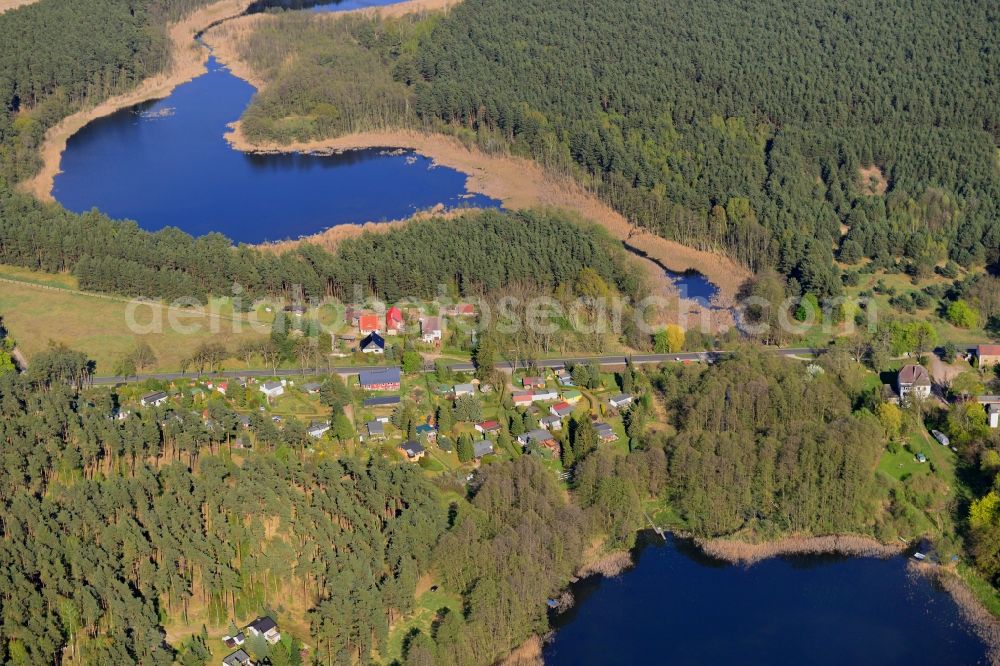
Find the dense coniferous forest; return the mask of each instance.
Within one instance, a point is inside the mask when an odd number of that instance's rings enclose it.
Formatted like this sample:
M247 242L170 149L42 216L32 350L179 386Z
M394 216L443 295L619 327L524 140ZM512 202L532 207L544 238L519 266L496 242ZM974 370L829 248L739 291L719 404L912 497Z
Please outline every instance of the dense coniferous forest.
M964 265L1000 260L1000 175L996 167L996 145L1000 138L999 83L994 73L1000 69L1000 23L990 3L928 0L879 4L806 0L776 5L768 1L689 3L649 0L631 3L473 0L461 4L421 42L417 57L400 69L416 81L417 113L468 127L485 136L511 142L549 163L573 162L598 179L600 192L621 211L662 234L697 246L722 248L749 267L777 266L800 278L840 240L840 223L847 223L864 256L932 262L950 258ZM858 167L880 166L890 187L885 200L867 196ZM802 281L805 289L822 293L826 287Z
M643 287L620 245L597 226L581 225L558 213L471 211L452 218L421 220L400 228L343 240L334 253L310 244L279 253L246 246L235 248L223 235L211 234L196 239L174 228L151 233L130 222L115 222L97 211L79 215L54 206L41 206L32 197L0 189L0 262L49 272L74 271L83 289L133 296L204 299L210 294L229 294L235 282L241 286L249 304L257 296L291 296L297 286L307 298L353 298L355 287L391 301L401 297L430 298L437 296L440 284L466 295L498 290L514 281L525 282L549 291L560 283L572 284L582 268L589 267L624 294L638 295Z
M833 258L852 265L868 257L884 268L896 264L921 276L948 259L970 268L1000 261L1000 175L995 164L1000 121L997 110L998 22L992 7L981 2L851 3L805 0L778 6L764 0L738 4L643 0L635 3L468 0L441 19L318 22L291 15L266 24L245 41L241 53L270 82L246 111L243 129L251 138L278 141L303 140L400 123L453 132L489 151L507 149L534 157L552 168L572 171L631 219L660 234L700 248L722 251L754 270L772 267L795 280L791 287L823 297L841 289ZM362 85L343 73L347 64L380 95L378 101L344 94ZM388 71L405 89L387 81Z

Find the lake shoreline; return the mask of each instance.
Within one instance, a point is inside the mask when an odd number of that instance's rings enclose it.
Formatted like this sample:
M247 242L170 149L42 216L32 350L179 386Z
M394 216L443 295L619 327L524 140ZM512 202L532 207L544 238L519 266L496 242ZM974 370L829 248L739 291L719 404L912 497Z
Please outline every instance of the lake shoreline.
M210 51L194 41L197 35L212 25L243 14L254 0L219 0L214 3L197 10L167 27L167 31L171 44L171 65L166 71L144 80L133 90L111 98L95 106L81 110L65 118L47 131L40 150L43 165L37 175L17 185L24 191L44 202L54 202L53 190L55 178L61 171L61 161L69 139L91 122L139 104L167 97L179 86L205 74Z
M963 616L977 634L990 648L989 657L993 666L1000 666L1000 619L993 615L977 597L957 572L950 567L912 560L908 565L913 571L932 579L948 593L960 609Z
M292 153L330 155L375 148L396 148L407 149L467 175L467 190L500 200L507 209L565 209L603 227L637 257L657 295L672 300L679 296L674 284L663 272L664 268L676 273L698 271L719 288L711 308L704 308L690 300L684 300L675 320L720 331L735 325L732 311L738 290L750 276L749 271L722 255L667 240L633 224L569 176L552 173L534 161L505 154L488 154L446 134L391 127L332 138L283 144L250 140L243 133L238 119L224 137L234 149L248 154L275 155ZM254 14L213 27L203 37L218 61L228 67L232 73L260 90L268 84L240 57L238 41L259 23L274 18L265 14ZM392 5L321 15L324 20L333 20L345 14L360 12L383 16L447 9L457 3L452 0L412 0ZM303 238L304 242L328 244L327 233L341 239L346 232L329 230Z

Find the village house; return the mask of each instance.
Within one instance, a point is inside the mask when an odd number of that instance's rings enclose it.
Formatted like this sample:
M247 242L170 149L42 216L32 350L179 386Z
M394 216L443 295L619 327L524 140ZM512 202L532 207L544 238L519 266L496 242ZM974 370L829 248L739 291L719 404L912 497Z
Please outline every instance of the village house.
M909 364L903 366L898 374L897 381L897 389L901 402L905 403L910 396L913 395L921 399L929 398L931 391L931 380L928 372L923 366L915 364Z
M620 394L610 398L608 403L611 408L616 409L620 409L623 407L629 406L633 401L633 397L627 394Z
M242 646L245 642L245 636L243 632L238 632L234 636L224 635L223 640L224 644L230 649Z
M560 386L566 387L570 387L575 386L571 376L570 372L564 368L562 368L555 371L556 379Z
M978 364L980 368L985 368L994 366L1000 363L1000 344L985 344L978 346L976 355L978 360Z
M385 316L386 332L388 334L396 335L402 332L404 325L403 314L399 307L393 306L388 309Z
M330 424L327 422L314 422L307 431L307 434L311 437L318 439L322 437L326 432L330 430Z
M419 437L424 438L428 441L433 442L437 436L437 431L434 426L433 426L428 423L425 423L415 427L415 434Z
M548 431L543 429L537 429L525 433L517 437L518 443L525 447L533 444L554 450L558 450L558 443Z
M977 397L977 401L983 406L987 416L987 420L989 427L994 429L1000 427L1000 395L984 395Z
M485 439L474 442L473 447L474 457L477 459L481 458L494 452L494 448L492 440L488 439Z
M366 313L359 316L358 321L358 325L359 331L362 336L366 336L372 333L376 333L380 332L380 323L378 315L371 313Z
M539 419L539 424L548 431L558 431L562 429L562 419L558 416L549 414Z
M374 396L376 397L365 398L362 405L367 408L388 407L400 404L401 400L399 396Z
M367 354L382 354L385 350L385 340L376 332L372 332L365 337L359 346L360 352Z
M603 422L594 423L594 428L600 441L604 443L616 441L618 438L611 425Z
M410 440L400 445L400 449L405 455L408 461L413 462L418 461L423 458L426 452L424 447L416 441Z
M515 392L511 395L512 401L515 406L523 406L530 405L533 400L533 393L530 391L521 391Z
M285 306L283 309L283 311L297 317L302 317L306 312L306 306L300 303L295 303Z
M168 399L168 394L164 391L156 391L158 392L151 393L144 396L140 399L140 404L143 406L159 406L165 403Z
M567 390L562 393L562 400L572 405L576 404L583 398L582 393L578 390Z
M284 394L285 390L284 383L279 381L269 381L261 384L259 389L269 401Z
M380 440L385 438L384 424L377 420L367 422L366 426L368 437L369 439Z
M556 417L563 418L570 415L573 411L574 407L567 402L560 402L550 406L550 413Z
M536 376L525 376L522 380L522 385L524 389L544 388L546 383L544 378Z
M254 666L254 663L248 653L244 649L239 649L225 657L222 661L223 666Z
M474 427L476 431L485 435L500 432L501 427L498 421L494 420L488 420L482 422L476 423Z
M309 383L305 384L301 387L301 390L310 395L318 394L321 388L321 384L314 382Z
M439 343L442 340L443 334L441 326L441 321L439 317L426 317L420 321L421 340L426 343L431 344Z
M372 391L381 391L400 390L401 375L400 368L396 367L388 367L386 368L376 368L369 370L364 370L359 373L359 384L363 390Z
M269 643L273 645L280 641L281 636L276 623L270 616L263 616L256 619L246 626L246 632L252 636L261 636Z
M455 385L453 389L454 397L457 398L466 395L475 395L475 388L473 384L469 383Z
M549 402L557 400L559 396L555 390L547 389L543 389L532 392L532 402Z

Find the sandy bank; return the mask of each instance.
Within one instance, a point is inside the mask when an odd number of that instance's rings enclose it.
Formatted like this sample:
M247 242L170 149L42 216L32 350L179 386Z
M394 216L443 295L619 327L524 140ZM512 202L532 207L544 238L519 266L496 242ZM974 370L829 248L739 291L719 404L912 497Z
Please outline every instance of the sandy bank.
M40 151L43 162L42 170L33 178L22 183L21 188L43 201L53 201L52 190L55 176L60 172L61 156L70 137L92 121L136 104L165 97L176 87L202 74L209 54L207 50L194 41L194 36L214 22L242 14L253 0L220 0L194 12L168 27L168 34L172 44L172 63L167 71L145 80L130 92L111 98L100 104L80 111L66 118L47 132Z
M627 245L675 272L696 269L720 287L720 305L731 305L739 287L749 276L749 272L732 261L715 253L702 251L662 238L634 225L571 178L548 172L531 160L505 155L489 155L475 148L469 148L453 137L401 129L362 133L331 139L283 145L251 142L243 135L237 121L226 138L235 148L245 152L266 153L301 152L320 154L375 147L398 147L411 149L432 159L437 163L468 174L468 189L498 199L508 208L558 208L575 212L584 218L598 223ZM246 68L235 65L234 73Z
M38 2L40 0L0 0L0 14L1 14L7 11Z
M786 537L775 541L759 543L749 543L733 539L695 540L696 545L705 553L715 558L737 564L752 564L768 558L786 555L804 555L833 553L852 556L886 558L902 553L907 547L903 544L884 544L869 537L854 535L833 535L816 537Z

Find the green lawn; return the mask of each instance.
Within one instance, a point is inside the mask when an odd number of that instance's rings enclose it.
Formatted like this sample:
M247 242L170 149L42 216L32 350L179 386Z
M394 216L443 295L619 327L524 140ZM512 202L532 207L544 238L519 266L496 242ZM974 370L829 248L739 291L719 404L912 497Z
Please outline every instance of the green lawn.
M381 655L383 663L391 663L402 660L404 639L416 630L429 633L431 629L432 624L442 609L448 609L452 612L462 612L462 600L458 595L449 593L439 588L433 592L429 590L421 595L416 601L416 609L404 619L398 622L391 628L385 653Z

